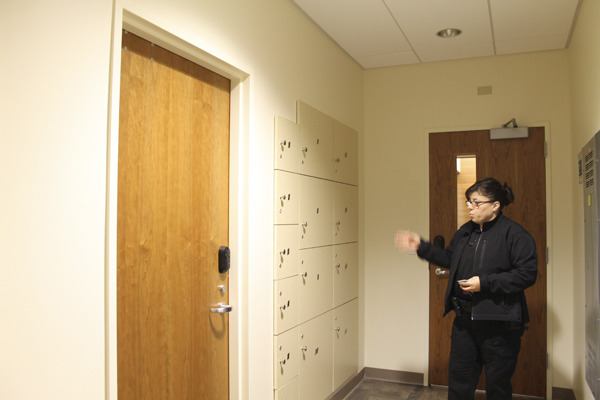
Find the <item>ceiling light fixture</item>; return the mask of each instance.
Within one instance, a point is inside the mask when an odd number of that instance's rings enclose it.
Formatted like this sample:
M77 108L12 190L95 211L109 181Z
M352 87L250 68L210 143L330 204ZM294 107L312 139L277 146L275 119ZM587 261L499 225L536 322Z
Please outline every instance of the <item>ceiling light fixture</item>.
M446 28L441 30L436 33L438 37L445 38L452 38L457 36L461 34L463 32L459 29L455 28Z

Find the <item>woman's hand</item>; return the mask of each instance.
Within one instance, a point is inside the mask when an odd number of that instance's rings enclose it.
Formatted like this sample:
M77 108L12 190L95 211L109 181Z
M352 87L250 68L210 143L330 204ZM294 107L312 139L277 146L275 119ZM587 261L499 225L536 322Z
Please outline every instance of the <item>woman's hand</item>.
M474 276L469 279L465 280L459 280L458 283L460 287L464 292L471 293L475 293L480 291L481 289L480 284L480 280L478 276Z
M401 231L396 231L395 240L395 246L400 250L406 252L416 252L420 244L421 239L419 235L416 233L408 231Z

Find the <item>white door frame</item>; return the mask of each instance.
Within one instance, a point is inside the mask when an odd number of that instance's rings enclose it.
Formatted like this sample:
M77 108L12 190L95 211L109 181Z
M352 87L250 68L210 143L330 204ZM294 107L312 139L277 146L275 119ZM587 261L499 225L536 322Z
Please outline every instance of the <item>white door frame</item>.
M112 32L108 120L105 255L105 389L107 400L117 400L117 279L117 216L119 117L122 30L125 29L170 51L228 78L231 82L230 141L229 234L229 246L231 250L231 268L229 274L229 300L235 309L229 316L229 362L230 400L246 400L248 392L248 334L247 278L248 273L245 267L248 263L248 195L246 191L248 154L249 106L249 74L223 61L123 8L117 0L114 8Z

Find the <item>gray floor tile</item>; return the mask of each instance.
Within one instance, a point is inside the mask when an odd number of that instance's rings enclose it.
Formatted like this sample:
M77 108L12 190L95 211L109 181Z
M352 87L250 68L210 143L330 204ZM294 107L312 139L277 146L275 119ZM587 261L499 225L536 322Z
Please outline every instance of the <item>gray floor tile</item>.
M375 380L371 379L364 379L344 400L447 400L447 389L442 387L428 387ZM478 391L476 394L476 400L485 400L485 393ZM535 399L531 397L519 396L514 395L512 399Z

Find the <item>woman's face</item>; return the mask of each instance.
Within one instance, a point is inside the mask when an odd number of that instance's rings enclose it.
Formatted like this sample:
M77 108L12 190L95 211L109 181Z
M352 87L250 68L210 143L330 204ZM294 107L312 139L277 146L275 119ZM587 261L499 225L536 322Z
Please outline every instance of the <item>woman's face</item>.
M488 197L478 192L473 192L471 195L467 205L469 209L469 218L475 223L481 225L494 219L497 215L500 209L500 203L497 201L493 201Z

